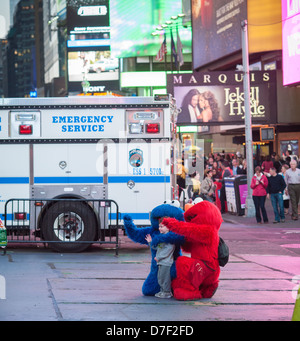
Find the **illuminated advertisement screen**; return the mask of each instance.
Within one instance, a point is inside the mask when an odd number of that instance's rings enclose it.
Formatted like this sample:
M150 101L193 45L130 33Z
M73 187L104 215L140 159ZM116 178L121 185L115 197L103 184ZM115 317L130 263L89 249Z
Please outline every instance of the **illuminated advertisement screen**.
M108 28L109 30L109 1L107 0L83 1L85 0L68 0L67 5L67 24L68 34L92 34L99 33L103 32L103 29Z
M82 0L68 0L67 12L68 34L69 38L67 42L68 64L68 86L69 92L88 92L90 93L110 91L119 89L119 60L111 55L110 38L109 9L109 0L92 0L88 1Z
M290 155L299 155L299 141L297 140L281 140L280 143L280 155L285 156L286 156L286 152L289 151Z
M295 84L300 82L300 49L299 45L300 39L300 8L299 1L295 0L282 0L282 57L283 79L283 85L288 85Z
M182 13L182 8L181 1L167 0L125 0L121 1L111 1L110 6L111 43L111 49L113 54L118 57L155 56L160 48L163 40L163 35L159 36L152 36L151 33L155 31L156 27L163 24L173 16ZM181 24L181 19L177 19L178 23L180 24L178 28L180 37L183 47L183 53L191 53L191 28L183 28ZM168 54L171 50L170 45L170 29L166 28L167 38L167 44ZM172 24L174 39L176 35L175 29L176 24Z
M195 0L190 3L192 3L192 19L193 41L193 68L195 69L238 51L241 50L241 21L247 19L247 0Z
M83 80L83 75L85 75L85 79L89 81L119 80L119 73L118 75L119 68L118 58L111 58L110 51L106 50L107 51L68 51L68 66L69 82L77 82Z
M248 37L249 39L248 46L249 44L249 53L265 52L267 51L282 50L282 39L281 8L281 1L267 0L252 0L247 2Z
M240 72L227 71L221 72L199 72L191 74L168 74L168 91L175 97L177 106L181 109L177 119L177 125L212 125L235 124L243 124L245 115L243 84L243 74ZM252 123L260 124L275 123L277 118L276 99L276 71L255 71L250 73L250 108L252 119Z

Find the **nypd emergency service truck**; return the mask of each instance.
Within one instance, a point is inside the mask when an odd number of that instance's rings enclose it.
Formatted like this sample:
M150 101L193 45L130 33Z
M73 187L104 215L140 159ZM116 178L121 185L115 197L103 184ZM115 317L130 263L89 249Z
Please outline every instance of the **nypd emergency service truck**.
M119 212L118 217L125 213L131 214L137 225L150 225L149 214L152 208L171 198L175 180L171 173L172 162L171 157L173 145L172 136L175 128L173 122L176 107L171 96L153 97L91 97L0 99L0 153L1 157L0 178L0 214L5 214L9 240L26 234L29 241L33 233L43 240L57 242L53 244L56 250L81 251L87 246L70 242L97 240L101 237L97 230L107 228L108 218L116 219L116 213L109 213L110 217L99 217L99 212L91 203L95 200L100 200L100 205L111 205L104 200L112 200L117 204ZM33 209L32 201L9 203L15 198L35 200ZM82 199L68 202L63 205L63 200ZM8 210L7 203L11 204ZM24 234L24 225L27 230Z

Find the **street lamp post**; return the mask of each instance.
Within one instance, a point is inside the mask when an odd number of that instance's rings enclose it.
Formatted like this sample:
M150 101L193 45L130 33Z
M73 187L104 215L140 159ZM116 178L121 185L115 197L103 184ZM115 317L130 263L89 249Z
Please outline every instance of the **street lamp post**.
M247 20L243 20L241 24L242 34L242 49L243 71L244 103L245 109L245 136L246 150L247 172L247 184L248 192L246 200L246 206L245 215L248 217L255 217L255 212L254 205L252 197L252 190L250 186L253 173L253 158L252 135L251 110L250 109L250 79L249 68L248 45L248 39Z

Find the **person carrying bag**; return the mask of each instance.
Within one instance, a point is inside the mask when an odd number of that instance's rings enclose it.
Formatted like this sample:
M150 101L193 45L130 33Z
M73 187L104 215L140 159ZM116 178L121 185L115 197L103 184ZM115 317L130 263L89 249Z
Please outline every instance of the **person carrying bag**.
M212 169L209 169L205 171L205 177L202 183L201 188L201 192L200 197L204 200L211 201L209 202L214 202L216 198L215 199L215 194L216 186L213 181L212 176L213 178L213 173Z

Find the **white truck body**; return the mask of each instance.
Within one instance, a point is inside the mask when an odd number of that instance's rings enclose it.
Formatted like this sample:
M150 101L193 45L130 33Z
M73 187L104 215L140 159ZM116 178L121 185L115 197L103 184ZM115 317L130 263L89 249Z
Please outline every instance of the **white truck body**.
M6 201L12 198L44 198L48 199L65 197L72 198L111 199L117 201L121 215L128 212L139 225L150 225L149 216L151 209L166 200L171 199L171 187L175 185L175 181L171 174L172 125L175 108L172 98L165 98L139 97L93 97L1 99L0 104L0 153L2 161L0 176L0 214L3 214Z

